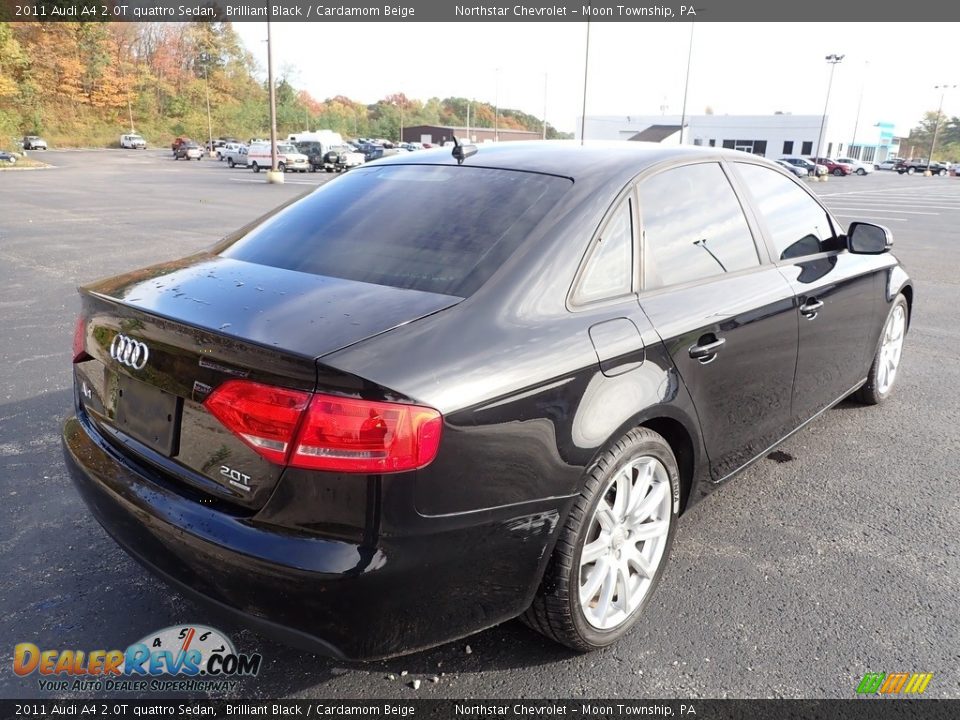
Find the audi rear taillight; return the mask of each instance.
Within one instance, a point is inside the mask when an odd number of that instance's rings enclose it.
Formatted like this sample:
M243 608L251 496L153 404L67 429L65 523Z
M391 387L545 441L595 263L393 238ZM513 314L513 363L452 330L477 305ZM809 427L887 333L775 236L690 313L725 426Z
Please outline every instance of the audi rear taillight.
M86 338L86 321L82 315L77 318L73 336L72 355L72 362L75 364L90 359L90 356L87 354L85 342Z
M302 414L310 399L309 393L280 388L247 381L231 380L218 387L204 402L204 406L222 423L267 460L280 464L285 463Z
M379 402L289 390L242 380L230 380L219 387L204 401L204 406L227 427L258 453L272 462L301 468L350 473L387 473L413 470L428 465L437 455L442 427L442 415L432 408L396 403Z

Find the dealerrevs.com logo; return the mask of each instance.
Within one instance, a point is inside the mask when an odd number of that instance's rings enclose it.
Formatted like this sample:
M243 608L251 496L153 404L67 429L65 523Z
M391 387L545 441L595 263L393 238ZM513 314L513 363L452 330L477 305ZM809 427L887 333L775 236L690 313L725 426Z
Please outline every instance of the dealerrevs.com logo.
M181 692L186 691L232 691L237 689L241 678L257 676L263 657L259 654L240 654L226 635L213 628L200 625L182 625L169 627L147 636L123 650L103 650L41 649L33 643L20 643L15 646L13 668L16 674L23 677L37 674L39 689L45 691L85 691L92 692L115 691Z

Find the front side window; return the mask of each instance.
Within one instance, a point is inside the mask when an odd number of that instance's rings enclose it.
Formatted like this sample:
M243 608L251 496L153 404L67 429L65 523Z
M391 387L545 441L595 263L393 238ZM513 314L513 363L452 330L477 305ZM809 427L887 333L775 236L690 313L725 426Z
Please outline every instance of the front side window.
M835 234L826 211L811 197L791 180L768 168L745 163L736 163L737 167L765 222L775 247L775 257L781 260L796 258L840 248L839 238Z
M592 248L575 296L578 302L588 302L620 296L632 292L633 262L633 236L632 205L629 199L622 203L613 214Z
M643 181L639 187L642 222L644 287L649 290L758 266L760 261L753 238L739 202L724 172L718 163L704 163L667 170Z

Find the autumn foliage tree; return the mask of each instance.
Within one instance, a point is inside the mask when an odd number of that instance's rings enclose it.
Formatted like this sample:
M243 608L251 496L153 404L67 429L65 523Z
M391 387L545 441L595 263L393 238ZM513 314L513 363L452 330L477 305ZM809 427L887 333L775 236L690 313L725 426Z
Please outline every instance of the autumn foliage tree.
M10 147L22 134L43 134L55 146L116 146L121 133L133 130L144 135L151 144L164 145L175 135L188 135L202 141L209 135L245 138L266 135L269 124L267 105L268 90L263 74L229 22L154 23L50 22L0 22L0 147ZM398 140L401 126L432 124L466 126L468 105L472 127L494 127L494 107L462 98L415 100L398 91L370 105L339 95L320 100L294 85L295 70L277 79L278 129L281 136L306 129L330 128L348 137L381 137ZM519 111L500 108L499 127L540 131L542 121ZM561 136L551 126L547 137ZM207 117L207 98L210 106L210 130Z

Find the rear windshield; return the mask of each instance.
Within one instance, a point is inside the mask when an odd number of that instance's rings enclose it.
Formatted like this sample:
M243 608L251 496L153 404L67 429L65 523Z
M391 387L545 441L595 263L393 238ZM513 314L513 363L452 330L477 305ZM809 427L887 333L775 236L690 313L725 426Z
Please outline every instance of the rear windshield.
M463 297L471 295L504 263L573 183L568 179L526 172L470 167L415 165L358 168L327 184L252 230L221 254L230 258L314 274Z

